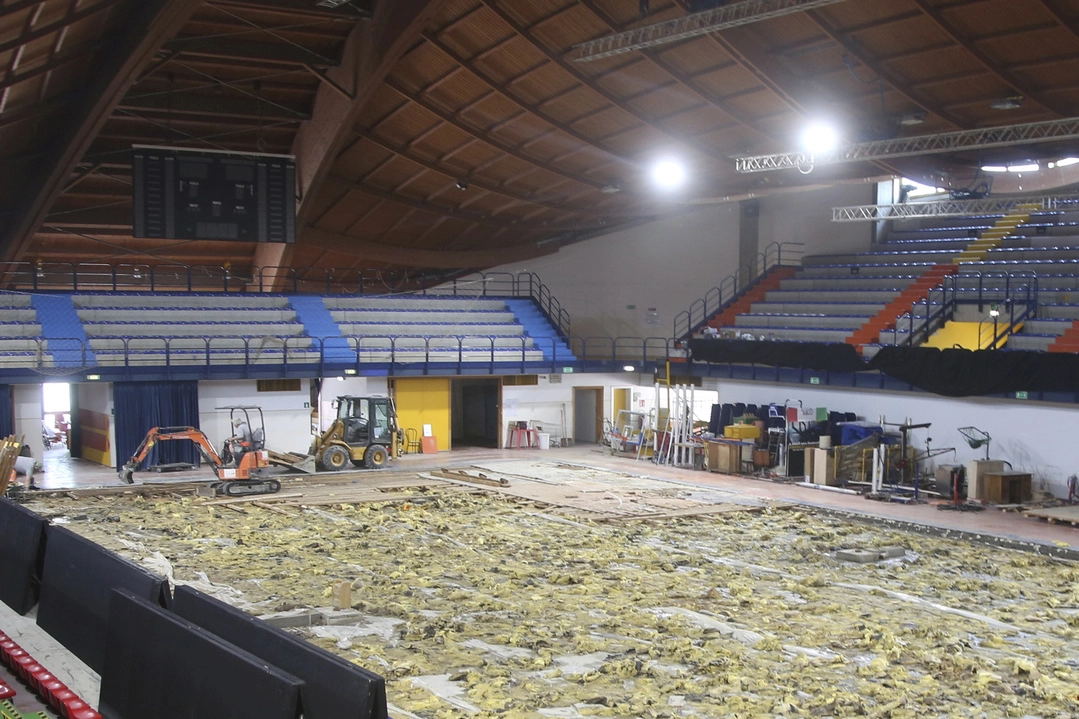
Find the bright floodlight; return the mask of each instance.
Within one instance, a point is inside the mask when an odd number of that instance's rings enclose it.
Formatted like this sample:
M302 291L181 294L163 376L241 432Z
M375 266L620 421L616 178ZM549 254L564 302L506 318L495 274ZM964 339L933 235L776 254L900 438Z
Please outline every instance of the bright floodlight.
M679 188L684 184L686 177L685 167L681 163L674 160L667 159L659 161L653 166L651 174L652 180L660 189L667 190L673 190Z
M834 149L838 144L838 135L834 127L826 123L817 122L808 126L803 133L801 138L803 149L812 154L824 154Z

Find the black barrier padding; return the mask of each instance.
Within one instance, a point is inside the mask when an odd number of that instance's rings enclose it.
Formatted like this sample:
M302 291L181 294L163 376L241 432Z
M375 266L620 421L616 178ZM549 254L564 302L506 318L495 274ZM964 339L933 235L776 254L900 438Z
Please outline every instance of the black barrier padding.
M152 603L121 590L112 591L99 712L107 719L295 719L300 715L300 696L301 680Z
M1079 393L1079 354L1050 352L949 349L918 347L884 346L867 362L862 361L854 346L840 343L784 342L706 339L694 339L689 343L692 360L723 364L747 364L808 369L842 373L875 371L935 394L954 397L995 395L1021 391Z
M45 540L47 521L35 513L5 498L0 498L0 600L23 616L37 603L40 590L40 579L44 560Z
M300 690L305 719L387 719L387 705L385 681L381 676L363 669L333 654L289 634L229 605L189 587L177 586L175 593L173 609L178 615L303 680L305 686Z
M99 674L103 668L111 589L126 588L135 595L154 603L169 605L170 598L167 581L95 543L61 527L49 526L47 533L47 544L37 620L38 625Z

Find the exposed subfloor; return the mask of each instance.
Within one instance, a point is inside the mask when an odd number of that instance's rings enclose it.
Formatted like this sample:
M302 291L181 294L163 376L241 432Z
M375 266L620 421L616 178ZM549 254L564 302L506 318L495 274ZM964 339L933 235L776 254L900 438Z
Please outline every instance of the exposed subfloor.
M892 505L766 481L654 466L580 447L535 451L471 451L403 458L395 470L286 483L279 495L237 502L194 498L191 478L209 479L208 470L150 477L171 484L170 492L40 493L28 498L33 509L161 573L300 632L310 640L386 676L394 717L765 716L802 714L819 716L1070 717L1079 709L1079 566L1069 559L997 547L959 535L1029 544L1068 555L1077 529L993 510L973 514L940 512L931 506ZM863 564L838 560L836 550L902 548L901 557ZM332 609L334 590L344 581L352 591L348 609ZM98 470L96 478L117 485L113 472ZM852 522L855 512L885 518ZM465 466L463 474L438 469ZM930 526L930 534L904 528Z

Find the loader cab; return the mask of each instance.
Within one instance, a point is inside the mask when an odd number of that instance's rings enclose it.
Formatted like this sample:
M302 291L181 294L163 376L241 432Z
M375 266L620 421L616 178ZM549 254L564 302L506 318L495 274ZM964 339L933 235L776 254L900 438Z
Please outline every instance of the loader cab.
M389 444L395 429L390 399L383 397L362 397L345 396L337 398L337 418L343 423L343 441L350 445Z

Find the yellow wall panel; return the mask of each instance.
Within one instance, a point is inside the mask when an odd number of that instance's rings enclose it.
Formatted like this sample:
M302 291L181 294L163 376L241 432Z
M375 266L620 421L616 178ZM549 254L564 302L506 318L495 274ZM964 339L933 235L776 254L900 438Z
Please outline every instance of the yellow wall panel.
M399 427L416 429L421 437L423 424L430 424L439 450L449 450L451 446L451 378L399 378L394 380L394 399L398 414Z

